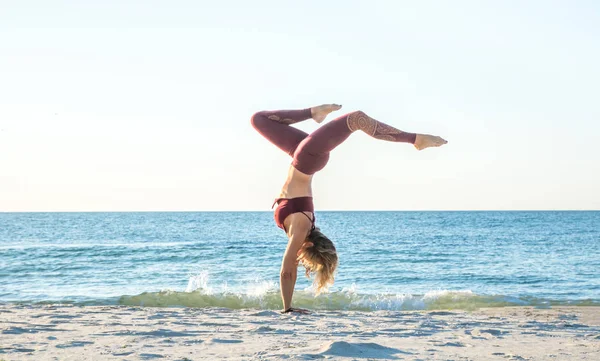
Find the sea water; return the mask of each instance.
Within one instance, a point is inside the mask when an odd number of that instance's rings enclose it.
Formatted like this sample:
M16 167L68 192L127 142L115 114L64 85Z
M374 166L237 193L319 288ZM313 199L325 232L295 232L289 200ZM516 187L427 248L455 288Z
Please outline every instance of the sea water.
M317 225L336 244L340 262L335 282L328 292L316 297L300 265L294 300L294 306L316 309L353 310L466 309L520 305L543 307L560 304L581 305L600 305L600 211L497 212L325 212L317 212ZM277 309L282 307L278 286L281 261L287 242L284 232L275 226L271 212L145 212L141 213L0 213L0 303L60 303Z

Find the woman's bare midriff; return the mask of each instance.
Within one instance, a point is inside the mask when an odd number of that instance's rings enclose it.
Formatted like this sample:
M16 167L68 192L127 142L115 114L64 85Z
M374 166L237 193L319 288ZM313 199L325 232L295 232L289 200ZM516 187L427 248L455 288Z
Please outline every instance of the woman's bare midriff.
M292 166L290 166L288 171L288 175L286 181L281 190L281 192L278 198L290 198L312 196L312 175L308 175L301 172L296 169Z

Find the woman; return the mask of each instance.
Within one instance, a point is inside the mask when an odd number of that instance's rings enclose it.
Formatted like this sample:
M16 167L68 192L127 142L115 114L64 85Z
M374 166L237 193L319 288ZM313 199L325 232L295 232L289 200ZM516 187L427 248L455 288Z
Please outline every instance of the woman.
M333 283L338 260L335 245L316 228L311 185L313 175L326 165L331 151L349 137L353 132L360 130L372 137L388 141L411 143L419 150L440 146L448 142L437 136L404 132L371 118L361 111L356 111L340 117L319 128L310 135L289 125L311 118L318 123L322 122L329 113L340 109L342 105L332 104L326 104L301 110L262 111L254 114L251 120L253 127L266 138L293 158L286 181L279 196L274 202L278 204L274 214L276 224L286 232L289 240L283 258L280 276L280 287L284 313L306 311L290 307L297 276L297 266L300 261L306 269L307 278L315 272L314 286L317 294Z

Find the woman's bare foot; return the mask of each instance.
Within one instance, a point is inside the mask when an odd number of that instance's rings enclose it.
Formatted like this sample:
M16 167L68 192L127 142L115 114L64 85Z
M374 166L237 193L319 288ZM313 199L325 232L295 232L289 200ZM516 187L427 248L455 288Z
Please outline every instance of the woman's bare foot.
M331 112L339 110L342 106L341 105L333 104L324 104L322 105L316 106L311 108L311 113L312 117L317 123L321 123L327 116Z
M417 150L422 150L431 147L438 147L442 145L447 144L447 141L440 137L426 134L417 134L416 139L414 145Z

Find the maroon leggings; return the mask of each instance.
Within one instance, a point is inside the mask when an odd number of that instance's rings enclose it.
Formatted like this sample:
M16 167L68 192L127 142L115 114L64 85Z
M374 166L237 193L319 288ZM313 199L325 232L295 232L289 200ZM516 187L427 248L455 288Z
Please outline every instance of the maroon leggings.
M345 140L356 130L361 130L375 138L389 141L410 143L414 144L417 134L404 132L371 118L361 111L356 111L339 117L327 123L312 133L310 135L289 125L311 118L311 108L300 110L261 111L253 115L251 122L254 128L266 138L278 147L293 157L292 165L300 172L311 175L324 168L329 158L329 152L331 151Z

